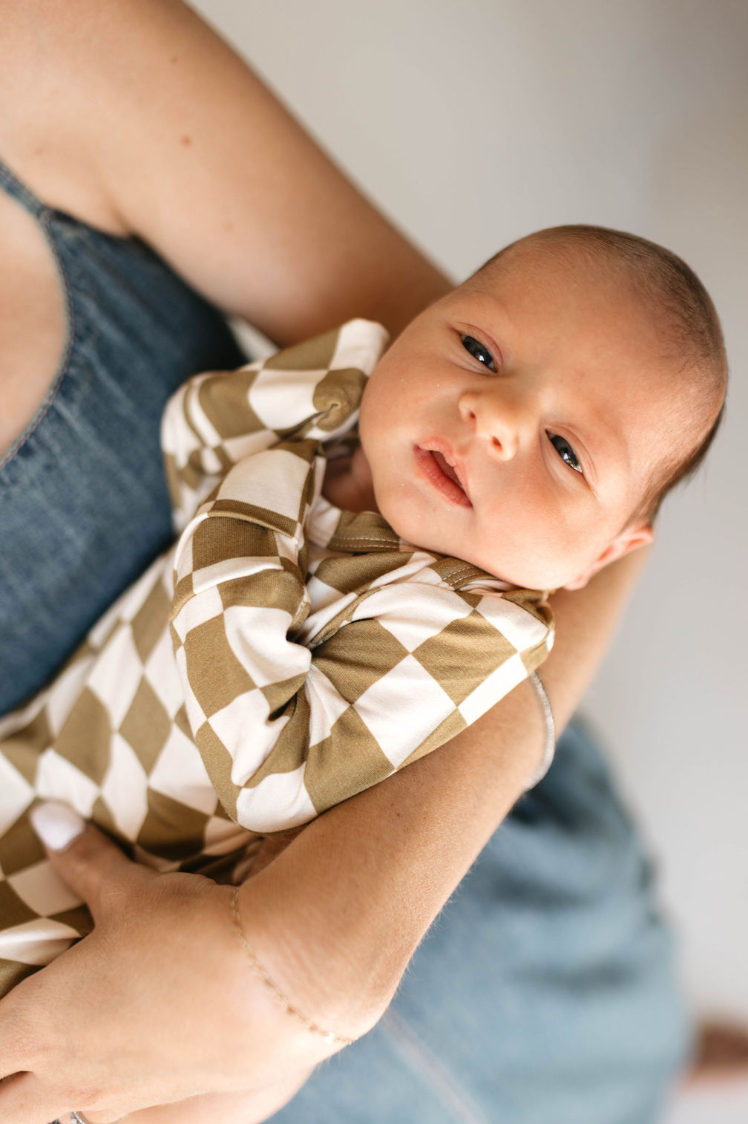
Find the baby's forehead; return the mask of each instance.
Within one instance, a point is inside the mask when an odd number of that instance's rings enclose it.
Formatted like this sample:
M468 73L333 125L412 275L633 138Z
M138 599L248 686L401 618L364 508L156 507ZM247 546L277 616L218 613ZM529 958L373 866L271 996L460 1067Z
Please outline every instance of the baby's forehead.
M465 292L481 289L486 292L498 294L535 283L541 283L552 277L555 283L562 287L593 283L632 297L641 292L641 280L629 263L594 246L588 246L573 240L548 239L538 235L531 235L500 251L454 290Z
M593 346L607 348L611 356L624 353L634 355L648 366L665 367L683 358L672 346L659 309L625 268L610 268L600 256L561 252L559 248L520 243L499 254L453 290L452 299L462 314L475 316L478 323L485 317L489 329L492 322L524 342L541 342L553 347L558 339L568 348Z
M551 292L580 293L594 306L609 305L609 322L614 325L633 313L639 338L648 337L651 355L661 367L676 366L695 383L708 410L722 402L726 384L726 364L719 320L708 293L687 265L670 252L633 236L622 235L636 244L623 252L617 247L564 232L566 228L553 228L532 234L499 251L454 291L460 294L480 293L500 299L545 283Z

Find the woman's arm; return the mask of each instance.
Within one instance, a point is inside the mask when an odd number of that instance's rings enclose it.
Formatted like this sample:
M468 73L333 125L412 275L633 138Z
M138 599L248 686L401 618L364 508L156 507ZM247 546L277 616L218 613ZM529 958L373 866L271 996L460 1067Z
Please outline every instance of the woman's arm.
M539 761L544 734L538 701L529 685L522 684L481 720L443 747L365 793L338 806L310 825L266 870L243 886L241 897L244 922L261 959L305 1014L344 1035L355 1035L372 1025L385 1009L414 950L439 910L520 794ZM564 729L602 657L646 556L643 550L600 572L584 591L560 592L552 599L557 623L557 643L540 672L551 698L558 730Z
M0 154L45 201L115 233L140 235L201 292L224 310L244 316L280 346L307 338L357 315L379 321L395 332L450 287L449 282L369 204L231 49L178 0L0 0Z

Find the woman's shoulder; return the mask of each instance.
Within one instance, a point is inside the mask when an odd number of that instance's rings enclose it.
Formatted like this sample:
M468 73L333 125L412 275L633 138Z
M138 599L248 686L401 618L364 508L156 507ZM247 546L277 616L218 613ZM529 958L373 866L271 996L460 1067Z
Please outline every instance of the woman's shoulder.
M244 316L280 346L310 337L355 315L364 315L398 331L419 309L449 289L449 282L382 218L342 175L236 53L185 4L173 0L0 0L0 102L0 153L34 192L48 203L110 233L136 235L158 252L184 279L222 310Z
M119 235L131 234L101 171L101 136L105 130L120 132L112 115L112 103L117 97L116 72L126 59L115 47L128 20L135 20L138 5L130 0L69 0L63 5L50 0L0 0L3 34L0 38L0 98L4 107L0 123L0 154L25 184L44 202L106 232Z
M208 135L216 151L226 124L220 115L209 120L222 96L230 100L228 70L242 65L230 49L180 0L17 0L0 0L3 34L0 38L0 154L29 188L49 205L115 235L141 235L159 250L159 222L166 241L170 215L189 205L190 190L171 196L171 207L165 207L165 194L181 176L188 183L190 168L216 155L204 141ZM193 223L196 239L205 222Z

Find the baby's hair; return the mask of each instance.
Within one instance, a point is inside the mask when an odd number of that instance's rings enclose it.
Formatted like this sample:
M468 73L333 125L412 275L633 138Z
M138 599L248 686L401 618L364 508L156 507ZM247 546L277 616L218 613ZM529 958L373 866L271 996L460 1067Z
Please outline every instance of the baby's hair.
M586 255L591 263L603 259L607 265L621 268L660 319L663 337L671 356L678 355L698 400L698 405L686 418L685 455L672 457L659 465L628 524L654 520L666 495L679 483L690 478L701 464L716 435L724 414L723 403L727 379L727 363L722 331L718 315L707 290L691 268L670 250L641 237L613 229L590 225L577 224L547 228L510 244L486 262L476 274L489 269L521 241L529 246L552 245L556 248ZM717 401L721 407L700 440L698 434L714 411Z

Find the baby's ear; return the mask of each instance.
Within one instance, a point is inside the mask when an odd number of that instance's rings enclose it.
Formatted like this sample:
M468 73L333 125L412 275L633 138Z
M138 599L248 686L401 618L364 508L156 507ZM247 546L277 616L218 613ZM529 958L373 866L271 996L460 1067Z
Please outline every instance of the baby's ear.
M649 522L638 526L627 528L606 548L595 562L577 578L566 584L563 588L570 590L582 589L588 582L592 576L607 565L617 560L631 551L651 543L654 538L654 532Z

